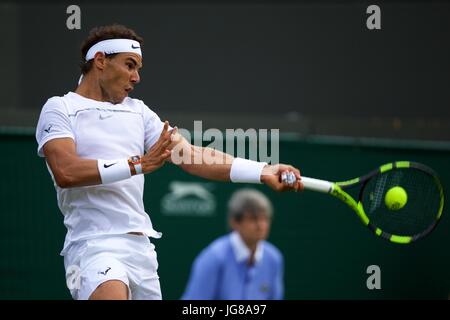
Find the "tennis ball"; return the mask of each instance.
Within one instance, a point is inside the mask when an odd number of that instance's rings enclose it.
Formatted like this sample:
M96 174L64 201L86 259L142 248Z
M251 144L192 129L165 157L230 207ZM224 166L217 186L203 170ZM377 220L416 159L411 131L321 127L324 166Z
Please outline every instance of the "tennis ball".
M406 193L405 189L399 186L395 186L395 187L390 188L387 192L385 196L385 203L387 207L391 210L398 210L402 208L406 205L407 201L407 193Z

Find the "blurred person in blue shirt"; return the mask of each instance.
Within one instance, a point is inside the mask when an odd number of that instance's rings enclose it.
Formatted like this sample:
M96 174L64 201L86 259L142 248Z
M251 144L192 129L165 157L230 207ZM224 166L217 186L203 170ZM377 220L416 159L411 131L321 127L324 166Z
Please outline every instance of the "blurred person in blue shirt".
M233 194L228 204L228 221L232 232L215 240L198 255L193 264L190 277L182 299L189 300L265 300L272 299L276 300L283 299L284 289L283 279L284 273L284 263L282 254L274 245L266 241L269 233L273 212L272 206L268 198L262 193L253 189L241 189Z

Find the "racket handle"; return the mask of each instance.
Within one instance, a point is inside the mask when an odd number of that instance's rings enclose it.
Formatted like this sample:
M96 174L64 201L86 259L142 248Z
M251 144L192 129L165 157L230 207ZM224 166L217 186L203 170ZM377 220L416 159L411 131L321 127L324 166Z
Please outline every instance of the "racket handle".
M302 176L301 181L306 189L319 192L325 193L329 193L332 191L333 187L333 183L332 183L328 181L311 178L306 177Z

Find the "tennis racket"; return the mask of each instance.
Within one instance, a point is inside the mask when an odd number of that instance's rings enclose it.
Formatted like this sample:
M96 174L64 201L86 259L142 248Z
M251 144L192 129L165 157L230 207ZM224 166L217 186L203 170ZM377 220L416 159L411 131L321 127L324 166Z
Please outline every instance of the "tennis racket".
M408 161L399 161L385 164L364 176L341 182L333 182L305 177L300 178L305 189L329 194L341 200L354 210L365 225L378 236L395 243L406 244L419 240L432 232L440 220L443 212L445 197L442 185L436 173L430 168L422 164ZM386 197L394 195L394 199L396 194L389 190L401 191L402 205L390 205ZM286 183L292 184L297 180L293 172L284 172L280 178ZM354 199L349 193L353 189L357 195Z

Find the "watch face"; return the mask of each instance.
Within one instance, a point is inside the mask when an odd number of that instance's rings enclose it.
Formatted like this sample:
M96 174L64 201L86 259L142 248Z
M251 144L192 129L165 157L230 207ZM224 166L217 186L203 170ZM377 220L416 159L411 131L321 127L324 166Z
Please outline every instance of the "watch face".
M136 162L140 162L140 156L132 156L131 158L131 162L135 163Z

